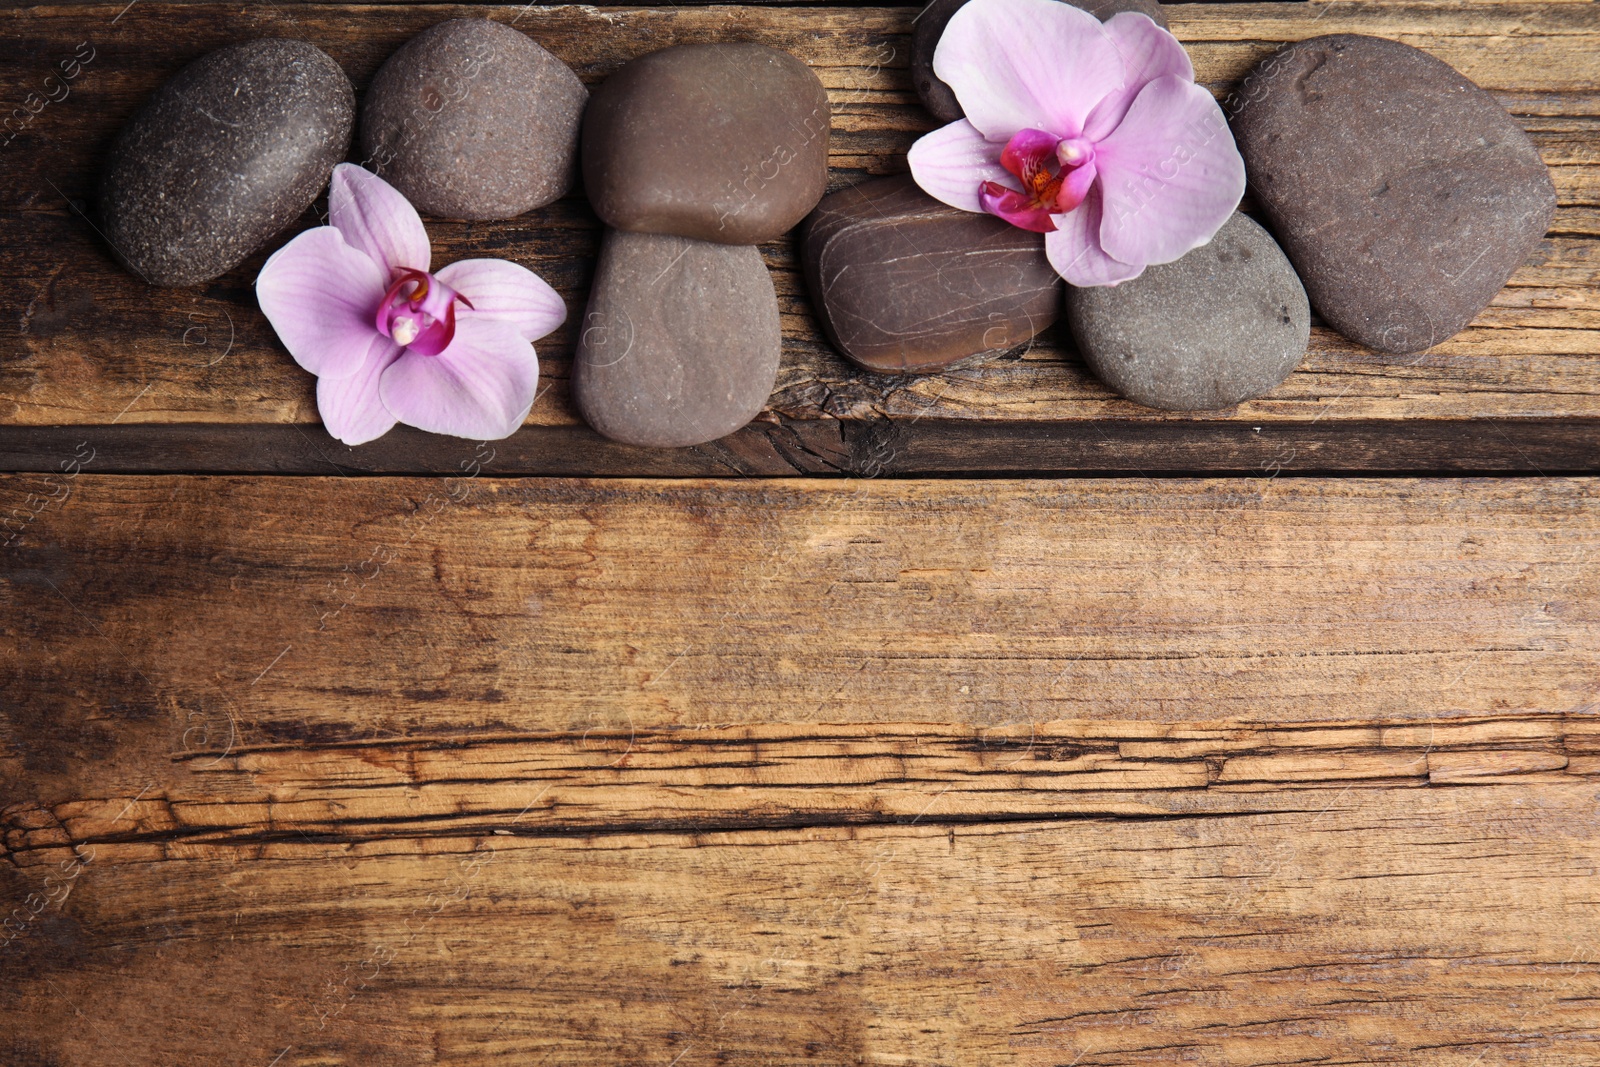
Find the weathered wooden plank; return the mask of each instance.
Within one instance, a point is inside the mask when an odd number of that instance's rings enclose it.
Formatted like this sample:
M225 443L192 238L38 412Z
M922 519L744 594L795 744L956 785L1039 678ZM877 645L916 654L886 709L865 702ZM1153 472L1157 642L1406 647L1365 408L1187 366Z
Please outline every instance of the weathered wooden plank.
M923 792L927 816L891 825L720 832L527 836L509 814L466 834L204 843L173 837L56 850L76 873L6 947L9 980L0 984L0 1034L18 1064L159 1066L221 1062L286 1065L721 1063L955 1065L1397 1063L1448 1066L1480 1061L1566 1067L1593 1061L1597 1052L1594 876L1600 849L1591 782L1414 787L1279 788L1249 797L1255 811L955 825L935 822L943 798L931 784ZM42 867L0 867L12 895L45 894Z
M248 284L262 257L202 290L152 291L114 269L85 217L97 153L111 132L164 76L188 58L246 33L289 32L326 46L361 85L392 48L415 30L465 9L434 6L161 5L142 2L135 7L75 5L7 10L0 29L13 46L5 69L18 86L46 70L54 51L88 38L98 51L67 99L47 106L0 154L0 280L5 313L17 326L0 369L0 418L14 425L307 425L316 421L309 380L280 351L252 302ZM1563 205L1551 235L1474 328L1425 356L1401 361L1379 358L1318 328L1303 368L1271 395L1219 416L1230 423L1293 422L1327 429L1368 421L1593 418L1599 394L1594 207L1600 203L1600 102L1592 88L1600 69L1600 23L1591 4L1186 5L1172 10L1174 29L1192 46L1199 75L1220 93L1277 43L1345 29L1396 36L1461 64L1521 115L1554 171ZM485 8L533 33L594 82L631 55L677 41L750 37L788 48L816 67L835 103L834 184L903 168L903 151L930 122L909 92L904 66L910 10L887 8L740 8L606 9L564 7ZM788 343L771 413L793 420L972 422L972 440L991 422L1076 423L1110 419L1197 426L1214 421L1155 413L1116 399L1091 379L1059 329L1027 348L980 358L945 375L911 381L854 371L820 339L800 284L789 242L765 249L779 288ZM583 305L597 225L579 197L507 224L431 223L440 258L509 254L547 275L577 312ZM535 428L577 425L566 394L571 327L540 348L548 387L530 419Z
M1594 563L1600 488L1592 479L1396 480L583 481L491 478L493 457L464 452L469 474L455 479L13 476L0 481L8 560L0 579L0 625L9 653L1 697L0 774L36 798L133 795L175 753L319 742L622 731L735 722L866 722L888 718L983 724L1080 719L1283 722L1573 711L1593 702L1600 668L1600 570Z

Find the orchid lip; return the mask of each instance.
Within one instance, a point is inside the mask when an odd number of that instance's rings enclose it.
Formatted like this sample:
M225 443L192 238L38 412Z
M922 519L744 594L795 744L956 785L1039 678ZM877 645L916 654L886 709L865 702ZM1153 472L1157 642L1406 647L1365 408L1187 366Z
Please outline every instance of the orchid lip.
M456 329L456 302L472 308L471 302L435 276L424 271L405 268L394 268L395 280L383 297L375 316L376 330L411 351L424 356L438 355L446 349L454 338Z
M985 181L980 188L979 201L984 210L1022 229L1043 233L1053 232L1057 228L1049 210L1034 200L1030 195L991 181Z
M1069 213L1081 204L1095 175L1093 142L1083 137L1060 138L1043 130L1029 128L1019 131L1010 138L1001 154L1000 164L1018 179L1022 188L1016 189L991 180L981 183L978 200L982 209L1024 229L1048 234L1058 229L1053 216Z

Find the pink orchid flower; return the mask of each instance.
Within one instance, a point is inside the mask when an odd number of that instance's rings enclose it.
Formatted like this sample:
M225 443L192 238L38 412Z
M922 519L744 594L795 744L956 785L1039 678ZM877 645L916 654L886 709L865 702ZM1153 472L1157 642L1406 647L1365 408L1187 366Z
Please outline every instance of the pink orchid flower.
M334 169L329 192L329 224L303 232L268 259L256 281L258 304L299 366L317 376L317 406L330 435L351 446L373 440L400 422L429 431L478 440L504 439L521 426L535 399L539 365L531 342L548 334L566 319L566 305L548 284L521 265L498 259L463 260L430 274L431 246L420 217L404 196L376 175L349 163Z
M967 117L919 138L908 155L913 177L926 192L953 207L994 214L1022 228L1043 232L1048 260L1069 283L1078 286L1113 285L1139 276L1147 265L1170 262L1207 243L1232 214L1245 188L1244 165L1220 107L1209 92L1195 84L1191 62L1178 40L1142 13L1120 13L1106 23L1060 0L972 0L953 15L935 51L934 71L954 92Z

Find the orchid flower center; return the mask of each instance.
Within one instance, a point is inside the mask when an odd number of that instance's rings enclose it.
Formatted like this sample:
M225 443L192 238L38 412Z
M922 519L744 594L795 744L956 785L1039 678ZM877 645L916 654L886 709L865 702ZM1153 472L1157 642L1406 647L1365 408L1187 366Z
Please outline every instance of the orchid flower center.
M413 269L395 268L395 280L386 293L376 313L375 324L379 332L419 355L437 355L445 350L453 339L456 327L456 302L472 308L470 301L429 273Z
M1082 203L1096 174L1094 143L1083 137L1060 138L1043 130L1025 128L1010 138L1001 155L1001 165L1019 180L1020 190L992 181L985 181L980 185L979 200L983 209L1021 228L1048 233L1057 229L1053 216L1070 212Z

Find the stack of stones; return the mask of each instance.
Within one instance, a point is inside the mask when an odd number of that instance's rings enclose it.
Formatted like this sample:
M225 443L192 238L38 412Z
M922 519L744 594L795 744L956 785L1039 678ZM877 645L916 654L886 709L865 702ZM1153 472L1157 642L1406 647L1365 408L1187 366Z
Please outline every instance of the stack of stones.
M1354 341L1391 355L1423 352L1466 327L1526 259L1549 226L1555 203L1553 184L1530 139L1493 98L1441 61L1396 41L1341 34L1293 44L1261 64L1231 101L1234 132L1260 210L1279 237L1237 212L1208 244L1119 286L1080 289L1064 286L1045 263L1038 238L994 218L945 207L904 178L871 181L826 197L805 227L802 249L808 282L827 334L846 355L869 370L932 373L968 357L1003 352L1050 326L1063 306L1071 332L1089 367L1114 391L1143 405L1174 410L1214 410L1261 396L1279 385L1304 358L1313 304L1324 321ZM959 102L932 70L933 53L949 19L967 0L933 0L917 20L911 60L913 82L927 110L946 123L963 117ZM1137 10L1166 25L1154 0L1064 0L1103 18Z
M1488 304L1547 231L1555 205L1554 183L1527 135L1491 96L1443 62L1403 43L1365 36L1331 35L1297 42L1262 62L1230 102L1233 130L1254 196L1282 247L1262 227L1237 213L1210 244L1115 288L1069 290L1068 323L1088 364L1114 391L1149 406L1185 410L1222 408L1263 395L1280 384L1304 357L1312 305L1325 322L1348 338L1382 353L1418 354L1462 331Z
M782 342L775 288L756 245L784 235L811 211L826 190L830 111L824 87L807 65L788 54L752 42L673 46L627 63L598 88L583 120L582 166L586 193L606 228L580 335L572 379L574 400L588 423L605 436L629 444L663 447L698 445L733 432L760 413L775 384Z
M583 133L582 174L595 210L607 225L576 355L572 389L580 411L599 432L629 444L670 447L700 444L731 433L760 413L775 384L782 342L776 292L756 245L785 235L815 207L826 187L831 112L823 85L804 62L753 42L677 46L633 60L604 83L593 99L573 71L525 34L489 19L454 19L409 40L384 63L370 85L360 116L362 164L382 176L427 216L469 220L508 220L568 194L579 171L579 133ZM254 253L311 205L348 151L356 118L353 86L335 61L305 41L256 40L206 55L169 81L121 132L103 177L101 209L110 245L125 265L154 285L193 285L219 277Z

